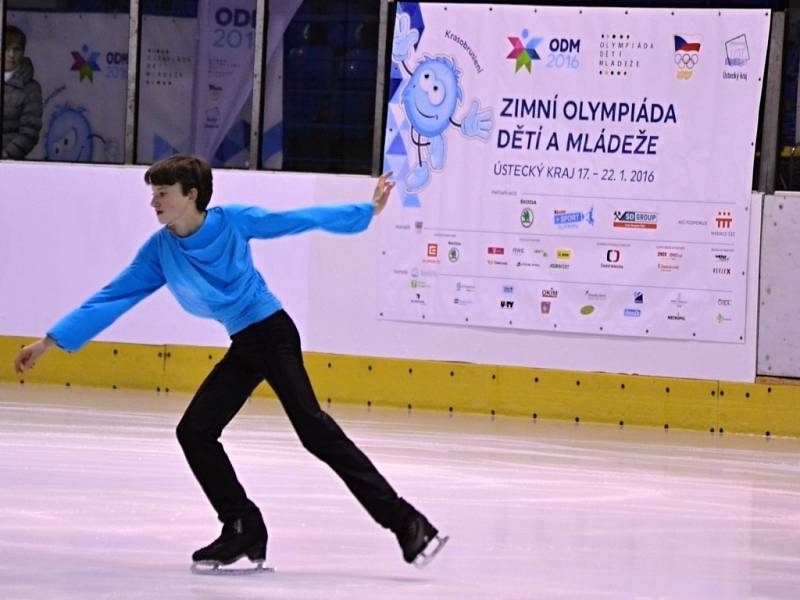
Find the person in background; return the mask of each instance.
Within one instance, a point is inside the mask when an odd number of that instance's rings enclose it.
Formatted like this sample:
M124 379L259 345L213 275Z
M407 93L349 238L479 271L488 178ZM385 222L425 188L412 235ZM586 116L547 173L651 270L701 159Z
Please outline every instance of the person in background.
M4 69L2 132L2 148L0 158L7 159L24 159L37 144L42 124L43 103L41 85L34 79L34 68L30 59L25 56L26 36L22 30L14 26L7 26L4 30L3 41Z

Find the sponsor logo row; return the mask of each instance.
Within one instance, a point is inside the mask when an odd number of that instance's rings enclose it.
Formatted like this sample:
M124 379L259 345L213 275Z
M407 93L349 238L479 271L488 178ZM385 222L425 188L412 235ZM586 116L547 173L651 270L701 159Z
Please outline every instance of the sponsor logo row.
M552 213L542 217L543 210L524 207L519 216L520 225L523 230L532 228L535 223L541 223L543 218L545 224L550 223L557 230L594 229L597 224L594 207L590 207L587 211L579 211L560 208L553 209ZM614 210L608 223L614 230L631 230L629 229L656 231L660 226L659 212L635 210ZM707 228L713 237L734 237L735 233L733 215L731 211L719 210L708 218L680 218L669 224L681 227L702 227ZM414 230L421 233L424 229L424 222L416 221L414 225ZM407 230L409 226L398 226Z
M657 245L645 252L627 245L616 247L606 244L599 244L591 250L591 260L598 260L599 269L614 272L622 272L628 264L640 273L642 268L648 258L648 254L658 272L668 273L677 272L685 267L686 247L681 245ZM485 247L486 263L491 267L534 268L546 268L566 271L572 267L575 252L569 248L558 248L553 251L544 248L527 245L514 245L510 246L490 245ZM463 250L461 242L451 240L446 242L427 242L423 263L441 264L445 255L447 262L457 263L463 258ZM729 248L709 248L708 253L709 267L711 275L730 276L734 275L733 260L733 250ZM702 267L692 260L691 269L698 272ZM581 250L581 254L586 255L589 250Z
M581 291L572 289L567 292L569 310L584 317L592 315L602 307L605 318L617 315L627 319L636 319L646 316L645 302L645 292L641 290L631 292L628 301L612 307L608 307L609 295L605 290L588 288ZM533 311L545 316L552 315L557 304L564 301L564 293L554 286L541 287L538 300L527 295L517 294L517 287L512 283L502 283L493 293L493 297L489 305L495 304L500 311L528 312ZM665 302L658 303L661 314L658 318L672 323L686 322L688 317L701 310L706 314L712 313L713 321L720 325L732 321L731 312L733 301L731 297L717 296L709 303L703 300L702 307L692 308L700 302L691 301L678 291ZM476 304L477 288L473 282L457 281L454 286L453 304L466 307ZM418 279L411 279L412 290L411 303L427 305L430 298L426 296L427 283ZM666 304L670 307L668 313L663 313L663 308Z

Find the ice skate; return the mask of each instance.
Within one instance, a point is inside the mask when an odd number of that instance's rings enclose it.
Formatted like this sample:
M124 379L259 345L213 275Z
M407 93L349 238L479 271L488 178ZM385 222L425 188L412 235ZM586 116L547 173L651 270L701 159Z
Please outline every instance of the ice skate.
M212 564L196 563L192 564L191 569L192 573L200 575L220 575L224 576L239 575L247 575L265 573L272 573L276 570L272 567L264 566L262 561L257 561L253 567L231 567L218 564Z
M256 508L245 516L224 524L221 535L209 545L194 552L192 556L193 564L191 568L192 572L199 574L244 574L264 572L271 572L275 569L264 566L268 536L267 531L259 512ZM245 557L256 565L249 568L221 568L236 562Z
M422 568L431 562L449 540L449 536L439 536L438 531L421 513L413 512L408 518L404 524L396 533L405 561L412 564L418 568Z

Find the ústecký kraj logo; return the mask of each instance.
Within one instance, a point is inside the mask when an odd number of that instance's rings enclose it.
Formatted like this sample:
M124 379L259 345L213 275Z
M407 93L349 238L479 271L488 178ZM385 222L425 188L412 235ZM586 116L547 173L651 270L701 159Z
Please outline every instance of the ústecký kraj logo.
M746 34L741 34L725 42L725 49L726 53L725 66L732 67L743 67L750 59L749 48L747 44Z
M749 48L745 34L741 34L725 42L725 68L722 73L723 80L734 80L747 81L748 75L744 68L750 60Z

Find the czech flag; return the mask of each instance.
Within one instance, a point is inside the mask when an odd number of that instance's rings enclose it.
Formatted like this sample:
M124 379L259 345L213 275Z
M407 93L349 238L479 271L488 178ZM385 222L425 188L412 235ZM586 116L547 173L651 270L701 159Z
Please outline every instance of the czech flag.
M674 34L675 51L692 52L699 52L701 44L698 42L688 42L682 37Z

